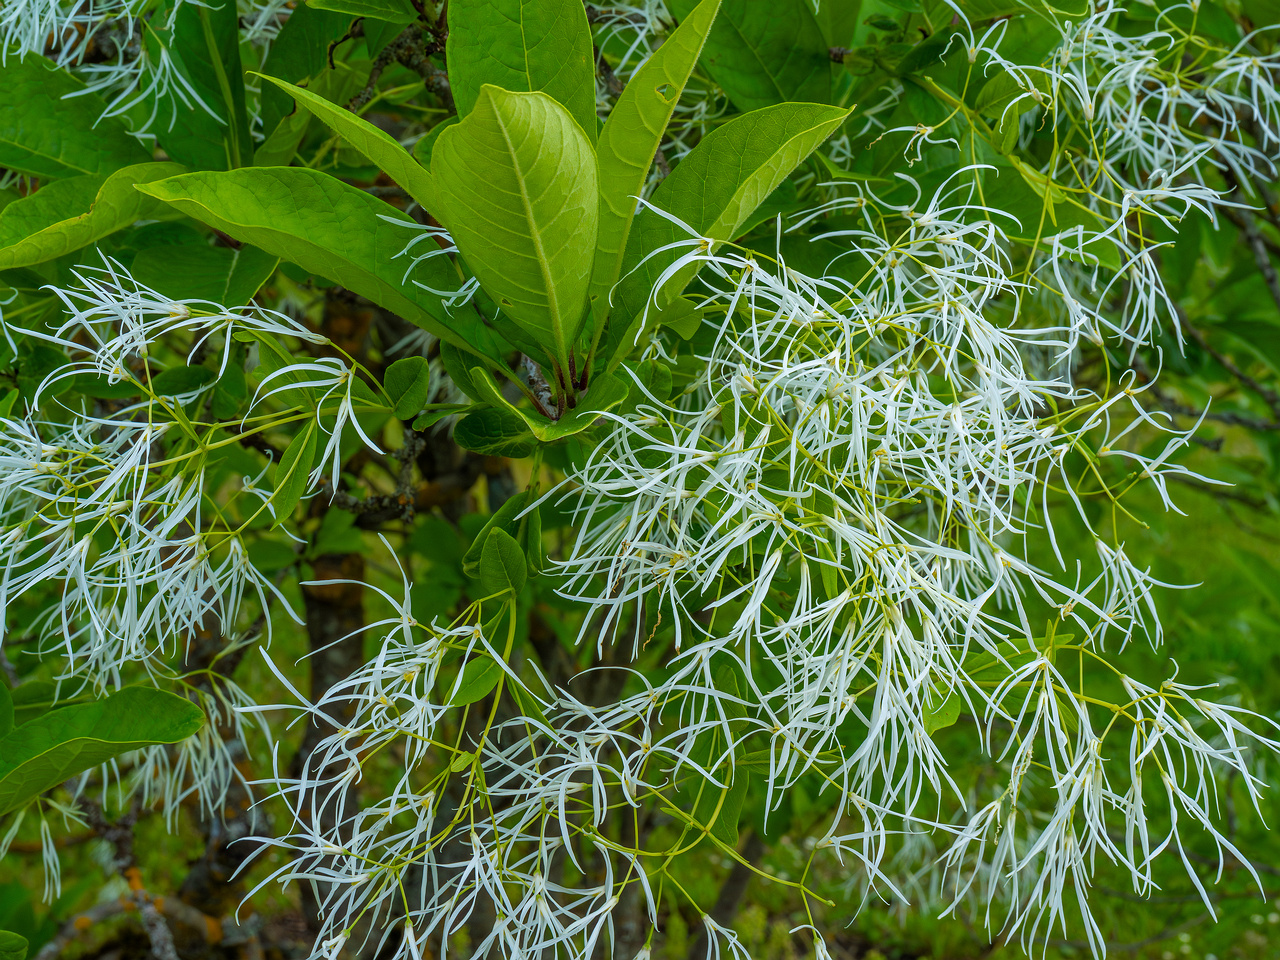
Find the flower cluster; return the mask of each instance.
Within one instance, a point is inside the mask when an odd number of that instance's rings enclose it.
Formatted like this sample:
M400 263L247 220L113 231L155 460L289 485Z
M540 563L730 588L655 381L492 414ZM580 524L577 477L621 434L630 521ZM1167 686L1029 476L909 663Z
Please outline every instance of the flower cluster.
M337 450L348 432L377 448L356 422L356 406L379 402L339 357L260 363L258 390L235 432L222 436L218 423L193 420L194 409L235 364L233 346L289 338L319 345L327 341L290 317L254 306L232 309L199 300L173 301L138 283L118 264L106 259L103 269L79 271L76 286L55 290L67 314L53 329L5 327L5 336L59 348L70 357L39 384L31 413L4 418L0 447L0 617L24 602L37 604L38 613L22 630L39 638L38 653L61 661L60 682L72 689L88 685L99 694L139 680L160 683L177 680L214 721L175 753L163 747L148 751L131 780L147 796L157 795L171 817L185 797L196 793L205 809L217 811L234 781L243 779L234 759L244 748L242 721L235 711L253 700L226 677L211 686L201 673L189 675L188 651L198 636L224 638L222 655L271 632L272 608L301 623L275 580L249 560L246 533L259 516L272 518L280 484L262 483L271 463L225 492L209 469L224 448L277 425L280 396L309 401L303 411L328 438L304 484L308 493L324 484L326 460L337 471ZM168 379L151 364L158 345L219 357L217 368L177 366ZM63 398L94 383L121 396L118 402ZM206 376L188 379L187 369Z

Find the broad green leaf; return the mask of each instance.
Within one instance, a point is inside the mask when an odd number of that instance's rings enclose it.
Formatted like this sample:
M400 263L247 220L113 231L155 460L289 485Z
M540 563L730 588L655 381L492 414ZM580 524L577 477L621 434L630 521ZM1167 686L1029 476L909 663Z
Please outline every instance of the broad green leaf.
M538 342L567 371L567 353L576 339L583 316L598 222L596 159L589 140L565 109L543 93L513 93L485 84L470 115L441 134L433 152L432 167L438 193L438 219L446 226L472 271L507 316Z
M420 205L429 210L434 208L431 175L395 139L374 125L344 108L307 89L267 76L259 74L265 80L287 93L338 134L351 146L384 172L415 199Z
M32 54L21 57L11 54L0 69L0 167L39 178L58 178L83 174L106 175L120 167L150 160L149 153L118 118L103 118L107 106L97 95L85 93L84 84L42 57Z
M12 695L7 685L0 683L0 737L6 736L12 729L14 725L14 704Z
M959 718L963 703L963 698L956 692L946 694L932 689L924 710L924 725L926 734L931 735L937 731L954 725Z
M294 111L282 117L263 142L255 151L253 165L266 167L290 165L309 130L312 117L309 111L299 107Z
M538 722L545 726L549 726L549 722L542 708L541 702L533 693L520 683L510 681L506 689L510 692L517 705L520 712L525 717Z
M796 186L792 180L784 180L737 228L735 237L742 237L763 224L770 224L769 236L774 237L774 227L778 216L784 216L798 212L804 208L804 202L798 200Z
M179 365L166 370L151 379L151 390L158 396L176 396L192 392L214 381L217 375L213 370L203 366Z
M318 395L314 387L302 386L309 379L305 373L291 368L297 359L280 338L272 335L250 331L241 331L232 335L237 340L248 343L256 343L258 347L258 363L253 372L259 388L265 384L270 396L283 406L309 410L316 406Z
M732 239L758 206L768 198L788 174L837 129L849 112L841 108L814 104L786 103L741 116L712 132L678 166L655 193L654 202L714 240Z
M248 558L255 568L262 572L273 573L293 565L299 558L293 541L279 538L258 537L249 544L246 551ZM327 515L340 511L328 511Z
M246 304L273 274L280 258L247 244L238 249L205 245L184 244L148 248L136 254L131 269L132 275L141 283L174 299L202 299L226 306L240 306Z
M719 813L710 831L712 836L720 840L731 848L736 848L739 841L739 828L744 802L748 794L750 785L750 772L746 769L734 769L730 785L724 794Z
M690 784L696 791L692 812L694 820L708 828L712 836L731 846L737 845L739 820L750 780L748 768L720 761L727 746L723 729L717 725L696 736L691 758L699 767L710 771L727 786L719 786L695 770ZM737 670L727 665L723 665L716 670L715 688L730 697L742 697L742 688ZM723 708L731 729L746 715L743 706L733 700L724 700Z
M724 0L703 52L702 63L737 108L744 112L787 102L829 103L831 99L831 63L828 46L809 0ZM694 9L694 0L679 0L669 5L678 20L684 21Z
M479 392L472 382L471 375L472 358L451 343L443 342L440 348L440 358L447 374L456 387L468 398L472 400L477 400L481 399Z
M327 70L329 44L339 39L350 26L351 18L347 15L298 3L273 40L262 66L262 73L295 83L319 76ZM261 92L261 108L262 130L273 131L291 109L290 97L280 89L264 87Z
M463 349L482 355L501 356L500 340L472 314L461 310L453 318L447 313L439 297L404 279L410 264L401 252L422 235L396 208L325 173L305 168L250 168L224 172L209 171L189 174L145 186L145 192L224 232L340 284ZM426 285L440 290L459 281L448 274L447 258L437 256L419 265L413 275Z
M51 181L32 194L8 204L0 214L0 249L5 249L62 221L72 219L90 208L106 178L93 175L81 175Z
M312 559L320 556L346 554L360 552L364 549L364 539L361 530L355 526L356 519L355 515L345 510L331 509L325 513L307 556Z
M0 740L0 815L11 812L69 778L128 751L152 745L179 743L198 731L206 720L198 706L179 696L146 687L127 688L104 699L60 708L15 728Z
M447 417L467 412L471 409L471 404L441 404L439 405L431 405L432 408L423 413L413 421L412 429L416 431L423 431L436 424Z
M668 326L683 339L690 340L701 327L704 317L704 311L700 309L690 300L684 297L676 297L660 307L652 307L649 314L648 323L652 326Z
M412 152L415 158L425 167L430 167L434 145L444 131L459 122L459 118L455 115L447 118L436 124L414 144Z
M417 18L417 14L408 0L307 0L308 5L317 9L331 11L354 17L366 17L398 24L410 24Z
M456 754L449 763L449 773L457 773L462 771L473 765L475 761L475 751L469 751ZM493 682L496 686L496 677Z
M1036 86L1040 88L1039 94L1028 96L1036 91L1025 88L1007 71L1001 71L990 78L979 91L975 103L975 111L993 118L994 145L1001 154L1010 154L1016 145L1020 115L1034 108L1037 104L1037 97L1042 103L1049 91L1046 83L1036 76Z
M56 685L50 681L28 680L10 692L14 708L14 724L20 725L46 713L52 707L56 693Z
M275 491L271 499L275 516L274 527L292 518L293 510L307 490L309 478L318 450L318 429L313 419L293 437L281 458L276 470Z
M822 32L824 40L828 47L849 47L852 43L861 8L861 0L840 0L840 2L820 2L817 6L816 19Z
M218 4L180 4L174 13L170 49L187 81L188 89L201 102L192 107L180 106L167 129L163 122L157 126L157 139L172 159L196 169L229 169L253 163L253 144L247 113L239 44L240 38L237 7L234 3L225 2Z
M414 418L425 406L429 392L430 380L429 364L425 357L413 356L403 358L392 363L387 369L384 376L384 387L394 403L394 413L397 418L402 420Z
M674 170L654 193L652 203L688 225L698 235L720 243L734 238L742 225L792 171L841 125L849 112L841 108L816 104L786 103L745 114L712 131ZM697 272L696 263L671 278L660 291L653 291L660 274L681 255L682 250L670 250L654 256L648 255L661 247L690 238L689 234L649 209L638 215L629 238L623 269L624 276L613 293L615 322L610 326L615 365L619 358L618 350L630 349L650 298L656 293L656 305L660 308L673 301Z
M509 498L491 515L462 558L461 562L462 572L468 576L478 577L480 573L480 565L482 554L489 532L494 529L502 529L514 538L523 548L530 544L532 520L537 514L535 510L521 517L532 496L528 490ZM540 523L538 523L538 534L540 537Z
M99 399L119 399L142 396L142 387L128 377L113 384L108 377L90 373L81 373L69 378L72 390L84 396Z
M154 200L138 192L134 184L153 182L180 173L183 168L175 163L146 163L127 166L103 180L86 208L83 203L95 178L77 178L52 184L31 196L8 205L0 214L0 269L28 266L54 259L79 249L148 216L159 207Z
M14 932L0 930L0 960L25 960L28 952L28 939Z
M362 20L361 28L364 38L367 56L375 58L384 51L389 44L404 33L405 25L398 23L366 17Z
M455 428L454 439L457 444L465 449L487 455L520 458L530 455L536 446L536 442L523 418L504 408L492 407L469 414L461 419Z
M673 384L672 370L666 364L654 359L646 359L635 365L635 373L639 389L630 391L628 409L634 409L637 404L650 402L650 398L659 402L665 402L670 396Z
M911 47L894 65L894 70L900 77L924 71L940 61L949 48L954 49L951 38L955 35L952 29L938 31Z
M508 591L518 595L527 581L527 561L517 541L501 527L494 527L487 533L482 550L480 565L480 577L482 590L489 595L495 595Z
M608 312L603 300L620 275L627 240L636 210L636 198L640 196L673 111L694 68L720 5L720 0L702 0L685 18L628 82L601 131L597 149L600 194L598 239L589 298L598 315Z
M470 382L479 399L518 417L539 441L549 442L581 432L594 424L599 414L621 404L628 396L628 387L619 377L601 374L594 379L585 395L579 398L577 407L564 413L558 420L553 420L512 404L504 395L492 375L480 368L470 370Z
M591 34L582 0L451 0L448 10L447 64L450 84L460 118L465 118L476 106L482 86L488 83L508 91L543 92L564 107L592 141L597 131L595 71Z
M467 661L464 666L455 691L448 701L449 706L464 706L480 700L490 693L497 684L503 673L499 664L490 657L482 653ZM458 767L459 770L467 766L473 757L467 754L468 763Z
M255 150L254 166L289 166L308 133L313 115L305 106L295 101L283 90L274 86L266 86L263 95L271 94L283 100L281 114L273 126L263 128L271 131L264 142ZM331 103L340 104L349 100L363 85L367 73L354 70L346 64L339 62L334 67L321 70L307 86L307 90ZM286 108L293 106L292 113Z

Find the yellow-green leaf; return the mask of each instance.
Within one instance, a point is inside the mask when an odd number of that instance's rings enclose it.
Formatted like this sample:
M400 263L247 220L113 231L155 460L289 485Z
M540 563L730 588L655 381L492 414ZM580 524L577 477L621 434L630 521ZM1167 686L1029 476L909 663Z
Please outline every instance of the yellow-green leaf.
M506 315L567 371L567 354L581 327L597 230L597 172L594 152L583 131L563 107L543 93L514 93L485 84L470 115L442 133L433 150L432 168L437 190L437 217L447 228L477 279Z

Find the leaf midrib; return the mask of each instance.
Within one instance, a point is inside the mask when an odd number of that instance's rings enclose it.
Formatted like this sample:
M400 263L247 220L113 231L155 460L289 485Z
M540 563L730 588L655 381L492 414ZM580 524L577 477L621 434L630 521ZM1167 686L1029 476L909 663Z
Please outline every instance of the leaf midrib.
M551 331L555 341L557 354L563 356L562 325L555 289L548 270L549 265L543 240L534 217L532 203L525 185L526 178L507 128L501 111L494 109L496 122L513 163L518 191L530 237L535 250L537 267L543 280L544 295L550 313Z

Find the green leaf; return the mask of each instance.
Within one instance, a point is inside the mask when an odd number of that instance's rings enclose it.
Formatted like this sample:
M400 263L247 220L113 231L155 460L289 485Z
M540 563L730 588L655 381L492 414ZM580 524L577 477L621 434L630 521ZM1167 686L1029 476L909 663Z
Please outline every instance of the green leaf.
M307 379L307 374L290 368L297 359L280 338L273 335L250 331L242 331L232 335L237 340L248 343L256 343L258 347L258 364L253 371L259 385L269 383L270 396L286 408L291 407L309 410L315 408L318 396L314 387L301 386ZM300 385L290 388L290 383Z
M660 307L654 307L649 312L649 325L667 326L679 334L681 339L690 340L703 324L703 312L685 297L678 297Z
M117 117L103 118L107 106L100 97L84 92L84 84L42 57L31 53L21 58L11 53L0 69L0 88L5 92L0 101L0 166L22 174L43 178L57 178L82 174L105 175L121 167L150 160L149 154Z
M652 203L687 224L701 236L720 242L734 239L742 225L792 171L841 125L849 112L841 108L814 104L788 103L747 113L712 131L674 170L654 193ZM653 211L647 209L637 216L627 247L623 278L614 292L614 313L622 322L611 324L610 336L615 345L613 364L630 348L658 278L682 253L679 249L648 257L656 249L689 237L687 233ZM656 306L664 307L680 294L697 271L696 263L670 279L658 294Z
M449 378L469 399L478 400L480 396L472 381L470 372L472 359L451 343L441 343L440 354L441 361Z
M501 527L493 527L486 536L482 550L480 565L480 578L482 590L489 595L497 595L507 591L518 595L527 581L527 561L517 541Z
M515 538L518 543L527 538L521 536L521 527L527 533L529 525L526 518L524 522L519 516L528 504L531 495L529 491L524 491L509 498L491 515L463 556L461 562L462 572L468 576L475 577L480 576L480 563L489 532L494 529L502 529Z
M269 86L264 89L264 98L269 94L283 101L280 117L272 127L264 127L272 131L254 154L254 166L289 166L308 133L313 115L305 106L292 100L287 93L275 86ZM344 103L362 87L367 73L355 70L340 61L331 69L320 70L305 89L331 103ZM287 109L291 103L294 107L291 113Z
M831 99L831 63L828 46L809 0L724 0L703 52L703 65L738 109L744 112L787 102L829 103ZM693 11L693 0L681 0L669 4L673 14L682 22Z
M371 19L365 16L361 25L364 38L367 56L375 58L386 49L389 44L403 34L405 29L404 25L384 20Z
M517 705L520 712L523 716L536 721L545 726L549 726L549 722L542 708L540 701L533 693L520 683L510 682L506 688L511 694Z
M964 702L962 697L957 693L944 694L936 690L931 690L924 711L924 725L926 734L931 736L937 731L952 726L957 722Z
M429 362L423 357L413 356L403 358L394 362L387 368L384 378L384 387L394 403L394 413L397 418L403 420L415 417L425 406L429 392L430 380Z
M558 420L552 420L512 404L504 395L492 375L480 368L471 368L470 381L478 399L498 409L503 409L521 419L538 440L549 442L581 432L593 425L599 414L621 404L628 395L628 386L618 378L607 374L596 377L585 396L579 398L577 408L567 413Z
M0 960L25 960L28 952L28 939L16 933L8 931L0 931Z
M464 449L487 455L509 457L519 459L530 455L536 447L536 441L523 418L505 408L491 407L467 415L458 422L454 434L454 441Z
M696 738L691 758L699 767L708 770L727 783L726 787L719 786L695 770L692 781L697 790L691 813L695 821L708 828L712 836L731 846L736 846L742 806L749 786L749 768L721 761L721 755L727 747L723 729L717 726L703 732ZM742 688L737 669L726 664L719 667L715 675L715 688L732 697L741 697ZM732 729L746 714L741 704L729 700L724 702L725 715Z
M502 355L498 339L489 329L459 313L458 319L449 315L438 297L403 279L409 263L397 256L422 234L394 207L327 174L306 168L251 168L225 172L198 172L147 185L144 191L235 238L299 265L303 269L334 281L465 350L480 354ZM419 266L415 275L425 284L441 290L458 279L449 276L446 258L434 257Z
M379 128L348 110L307 89L258 73L264 79L287 93L338 134L351 146L403 188L424 208L434 209L435 205L430 175L400 143Z
M77 250L150 215L157 207L155 201L135 190L135 184L147 183L180 173L183 167L172 163L145 163L124 167L100 182L95 177L78 177L50 184L29 197L9 204L0 214L0 269L28 266L54 259ZM86 208L84 201L93 196Z
M292 518L295 507L307 490L309 475L314 464L318 446L318 427L313 419L293 438L282 456L276 472L275 491L271 499L275 514L274 527Z
M357 553L364 550L364 541L362 533L355 525L356 518L352 513L338 509L329 509L324 515L319 528L316 532L313 544L307 555L311 557Z
M203 710L184 698L152 688L127 688L100 701L63 707L16 727L0 741L0 815L13 811L71 777L129 751L152 745L178 743L197 732L205 721Z
M4 737L14 728L14 704L12 695L7 685L0 683L0 737Z
M451 0L448 11L448 35L446 51L449 80L460 119L468 116L475 107L485 84L516 92L543 92L564 107L592 141L597 131L595 71L591 33L582 0Z
M852 42L859 18L861 7L861 0L841 0L841 2L823 2L818 5L816 17L827 47L849 47Z
M479 701L491 692L497 684L503 673L499 664L488 655L480 654L471 659L465 664L456 689L448 702L449 706L463 706Z
M665 364L655 359L647 359L636 365L636 375L640 386L651 396L659 402L664 402L669 398L673 384L672 370ZM642 402L647 402L648 398L642 393L637 393L632 396L633 403Z
M543 93L513 93L485 84L472 113L441 135L433 152L432 168L438 191L438 219L446 226L479 282L517 326L531 335L567 372L567 355L580 330L597 231L596 161L590 142L565 109Z
M786 103L738 117L709 134L655 191L655 205L664 208L714 240L731 240L757 207L770 196L787 175L836 130L850 112L841 108L814 104Z
M460 119L456 116L450 116L431 127L414 145L412 151L415 158L425 167L430 167L434 146L442 133L451 126L456 125Z
M411 24L418 16L408 0L307 0L307 5L319 9L345 14L351 17L367 17L399 24Z
M450 762L449 767L449 773L457 773L471 766L475 761L475 751L471 751L456 754Z
M416 431L424 431L447 417L466 412L471 409L471 404L437 404L413 420L412 429Z
M591 280L590 299L595 310L607 312L605 297L619 277L636 206L676 104L698 60L720 4L720 0L703 0L679 25L628 82L603 127L597 147L600 197L597 250Z
M49 182L32 194L8 204L0 214L0 249L5 249L62 221L72 219L91 207L106 178L92 175L81 175Z
M56 685L50 681L28 680L10 692L14 708L14 725L21 725L47 712L52 707L56 693Z
M170 52L177 60L188 84L188 90L207 106L179 107L168 130L160 124L156 135L161 145L172 159L196 169L229 169L253 163L253 144L247 113L239 43L240 39L237 7L234 3L224 2L219 4L180 4L174 12Z
M749 791L750 781L750 772L746 769L734 769L729 787L724 793L724 798L719 813L710 830L711 835L732 848L736 848L739 841L739 826L744 802Z
M329 44L339 39L349 27L352 18L344 14L300 4L295 7L274 39L262 67L263 73L295 83L321 75L327 68ZM263 131L274 131L291 108L291 101L287 94L277 88L263 87L261 94L261 117Z
M152 391L158 396L175 396L191 392L212 382L216 377L215 371L203 366L183 365L167 369L152 379L151 384Z
M246 553L250 561L257 570L267 573L273 573L291 566L299 560L293 541L280 538L258 537L247 546ZM328 511L333 514L339 511Z
M776 218L780 215L785 216L803 209L805 204L798 199L797 190L794 182L788 179L783 181L746 219L736 230L740 238L763 224L768 223L770 227L769 237L773 237Z
M173 299L202 299L226 306L240 306L246 304L273 274L279 262L279 257L247 244L238 249L204 245L185 244L149 248L137 253L130 271L139 282Z

